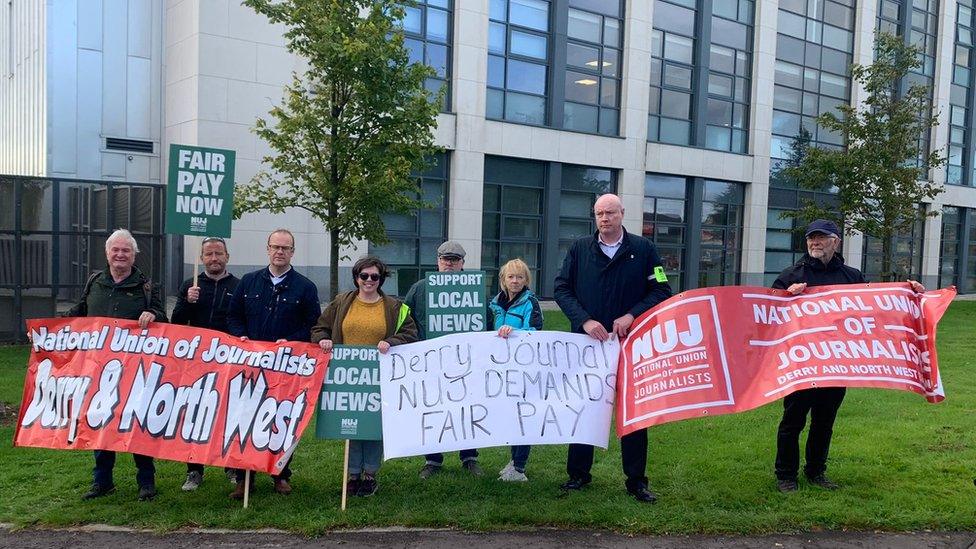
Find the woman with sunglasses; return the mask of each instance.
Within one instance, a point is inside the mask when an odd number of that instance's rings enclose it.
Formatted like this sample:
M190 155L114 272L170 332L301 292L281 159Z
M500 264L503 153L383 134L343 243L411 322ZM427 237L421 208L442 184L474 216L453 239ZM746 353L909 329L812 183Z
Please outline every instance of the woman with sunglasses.
M387 266L376 257L368 256L357 260L352 269L353 281L358 289L339 294L326 308L311 331L312 343L318 343L323 350L330 351L334 344L359 345L375 345L380 353L386 353L391 346L417 341L417 329L408 306L398 299L385 295L380 289L388 274ZM376 476L382 460L382 441L351 440L349 450L349 477L347 483L347 493L363 497L373 495L377 490Z

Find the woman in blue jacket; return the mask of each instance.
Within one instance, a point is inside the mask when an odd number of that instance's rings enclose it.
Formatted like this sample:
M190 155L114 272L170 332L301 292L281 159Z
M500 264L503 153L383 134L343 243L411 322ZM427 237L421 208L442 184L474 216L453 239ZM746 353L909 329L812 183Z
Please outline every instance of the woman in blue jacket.
M489 306L492 329L497 330L500 337L507 337L514 330L541 330L543 326L543 317L538 300L528 287L530 283L530 274L527 264L520 259L512 259L502 266L499 273L499 283L501 290L492 300ZM531 446L525 445L511 446L511 461L499 473L499 480L508 481L527 481L525 469Z

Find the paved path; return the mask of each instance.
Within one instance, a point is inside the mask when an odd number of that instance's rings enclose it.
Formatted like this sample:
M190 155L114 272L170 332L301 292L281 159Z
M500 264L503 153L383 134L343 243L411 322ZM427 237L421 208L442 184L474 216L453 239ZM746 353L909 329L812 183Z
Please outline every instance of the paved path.
M299 548L352 547L448 549L487 549L506 548L531 549L576 547L599 548L651 547L668 549L690 547L708 549L766 548L777 549L816 548L842 549L881 548L905 549L926 548L976 549L976 532L932 532L891 534L864 532L828 532L797 534L780 534L752 537L712 536L624 536L607 532L551 530L535 530L523 532L469 533L447 530L392 529L336 532L313 538L309 538L278 532L219 532L195 530L164 534L97 526L62 530L0 530L0 547L36 548L95 549L138 547L142 549L166 549L185 548L206 549L235 549L243 547L265 547L279 549Z

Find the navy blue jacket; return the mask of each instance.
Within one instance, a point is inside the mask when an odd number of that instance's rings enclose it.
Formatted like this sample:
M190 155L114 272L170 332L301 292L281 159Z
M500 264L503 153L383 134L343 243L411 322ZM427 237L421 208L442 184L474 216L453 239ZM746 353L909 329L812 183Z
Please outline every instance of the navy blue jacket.
M277 286L272 284L269 268L265 268L244 275L234 291L227 314L228 333L235 336L245 336L250 339L262 341L275 341L279 339L306 342L310 341L310 330L315 324L321 312L316 285L292 268Z
M613 321L628 313L636 317L672 296L668 282L658 282L654 272L657 267L663 275L663 266L655 247L645 238L624 231L622 243L612 260L604 254L599 245L597 232L592 236L578 239L572 246L564 259L561 270L555 281L554 296L559 306L569 319L574 332L584 333L582 327L587 320L594 319L601 323L608 332L612 329Z
M794 265L785 269L773 283L772 288L785 289L795 283L807 283L809 287L829 285L865 283L867 281L861 271L845 264L843 257L836 253L826 265L820 260L805 254Z

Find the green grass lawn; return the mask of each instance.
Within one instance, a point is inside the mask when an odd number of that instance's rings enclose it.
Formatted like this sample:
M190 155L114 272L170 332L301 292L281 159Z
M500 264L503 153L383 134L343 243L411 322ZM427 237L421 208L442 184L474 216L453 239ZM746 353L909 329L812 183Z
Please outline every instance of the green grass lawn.
M343 443L305 437L294 459L293 496L273 495L268 477L262 475L248 510L226 497L232 488L219 468L209 468L202 489L188 495L180 491L185 472L183 464L157 461L157 483L160 494L154 502L137 502L132 458L121 454L116 469L117 493L89 503L79 499L90 483L91 453L12 447L13 428L9 419L0 429L0 522L52 526L100 523L166 530L192 526L245 529L271 527L312 534L335 528L378 526L451 527L478 531L546 526L608 529L633 533L752 533L822 529L903 530L976 530L976 447L973 422L976 417L976 346L973 330L976 302L956 302L941 323L939 338L940 365L948 399L932 406L917 395L898 391L850 389L835 426L829 473L844 489L830 494L801 482L800 492L783 496L776 491L772 470L775 436L781 408L779 402L748 413L675 423L651 429L648 474L661 499L656 506L640 504L625 494L616 439L608 451L597 450L593 483L581 492L562 496L556 487L564 480L565 446L534 447L528 464L529 483L501 483L494 474L508 462L507 449L483 449L481 461L487 475L478 479L461 472L455 455L447 458L443 474L424 482L417 478L422 458L400 459L383 464L378 495L366 499L352 498L345 514L339 511ZM0 347L0 402L20 402L27 347ZM547 311L548 329L566 329L566 319Z

